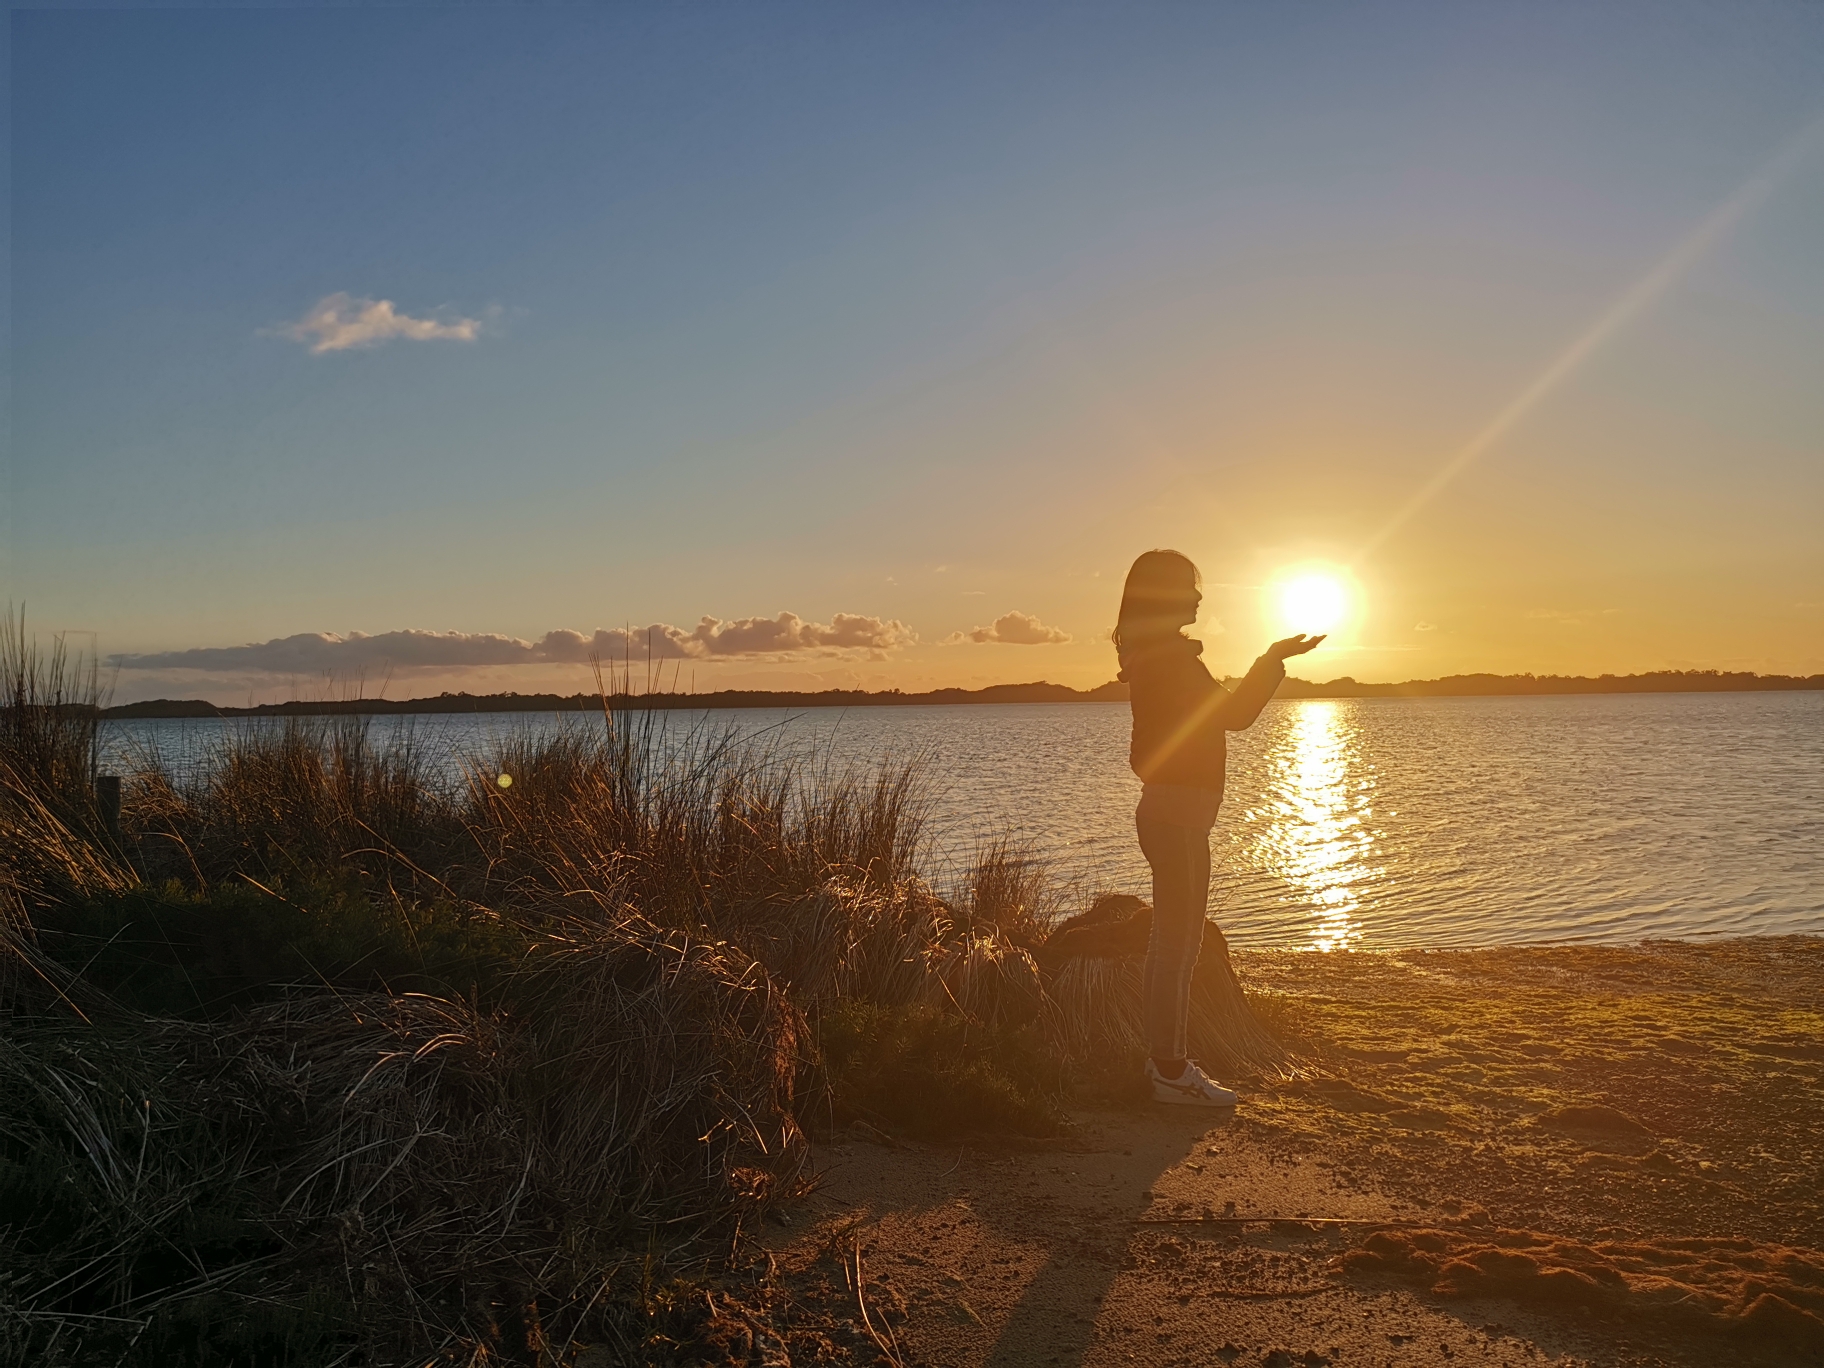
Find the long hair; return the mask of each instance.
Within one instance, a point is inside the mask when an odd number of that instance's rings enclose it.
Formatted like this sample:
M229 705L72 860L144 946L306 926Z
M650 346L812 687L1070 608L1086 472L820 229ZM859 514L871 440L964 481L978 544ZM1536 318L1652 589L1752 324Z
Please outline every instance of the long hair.
M1200 586L1200 574L1188 557L1174 550L1155 549L1138 556L1126 578L1116 626L1111 635L1124 667L1130 650L1151 641L1175 635L1180 623L1173 620Z

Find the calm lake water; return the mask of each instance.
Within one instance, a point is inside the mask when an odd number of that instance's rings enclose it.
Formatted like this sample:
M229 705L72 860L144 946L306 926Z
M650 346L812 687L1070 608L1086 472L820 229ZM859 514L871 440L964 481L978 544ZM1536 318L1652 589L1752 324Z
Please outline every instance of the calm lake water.
M1824 693L1795 693L1277 702L1232 743L1228 795L1216 831L1213 912L1238 946L1366 949L1824 932ZM1126 704L1062 704L697 712L664 715L667 728L728 728L788 755L834 766L925 756L934 800L926 869L941 885L980 842L1004 833L1029 844L1060 878L1092 890L1149 891L1131 820L1140 785L1126 767ZM377 738L404 732L455 771L464 758L526 728L601 725L586 715L483 714L373 719ZM195 766L236 722L163 720L111 723L108 744L119 751L153 746L177 769Z

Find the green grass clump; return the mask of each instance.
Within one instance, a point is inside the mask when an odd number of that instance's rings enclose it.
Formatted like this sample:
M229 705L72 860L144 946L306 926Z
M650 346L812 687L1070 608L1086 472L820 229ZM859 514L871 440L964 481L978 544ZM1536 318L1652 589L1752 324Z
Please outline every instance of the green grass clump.
M491 998L523 950L524 938L487 912L448 903L376 899L349 880L320 879L287 885L224 884L198 893L171 879L160 885L40 909L34 920L41 949L85 984L132 1011L194 1019L221 1018L299 987L351 992L438 993Z
M838 1126L858 1118L926 1139L986 1131L1045 1137L1062 1127L1062 1069L1033 1027L989 1032L952 1013L921 1004L893 1007L862 1001L846 1001L827 1009L821 1023L821 1043L833 1097L833 1119Z

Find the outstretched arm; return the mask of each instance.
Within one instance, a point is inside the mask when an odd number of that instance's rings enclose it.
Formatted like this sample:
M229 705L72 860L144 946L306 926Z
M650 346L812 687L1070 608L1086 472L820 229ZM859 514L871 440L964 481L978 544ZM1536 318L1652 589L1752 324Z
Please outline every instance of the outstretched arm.
M1225 730L1241 730L1251 726L1285 677L1285 659L1311 651L1325 638L1301 635L1274 642L1256 661L1218 711L1219 725Z

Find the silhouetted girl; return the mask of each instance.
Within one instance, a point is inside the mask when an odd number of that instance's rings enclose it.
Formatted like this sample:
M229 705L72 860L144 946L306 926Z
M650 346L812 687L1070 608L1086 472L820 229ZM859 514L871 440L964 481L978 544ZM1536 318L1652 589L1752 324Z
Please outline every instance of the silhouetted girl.
M1154 912L1144 975L1144 1022L1150 1057L1147 1067L1155 1101L1204 1106L1234 1105L1236 1094L1213 1081L1186 1055L1190 987L1204 932L1210 874L1209 838L1225 787L1226 732L1250 726L1285 676L1284 659L1315 649L1323 636L1295 636L1274 643L1254 664L1232 695L1216 682L1199 658L1203 644L1185 638L1180 629L1195 622L1201 599L1197 567L1179 552L1158 549L1140 555L1127 576L1114 639L1132 703L1131 764L1144 786L1135 817L1141 848L1151 868Z

